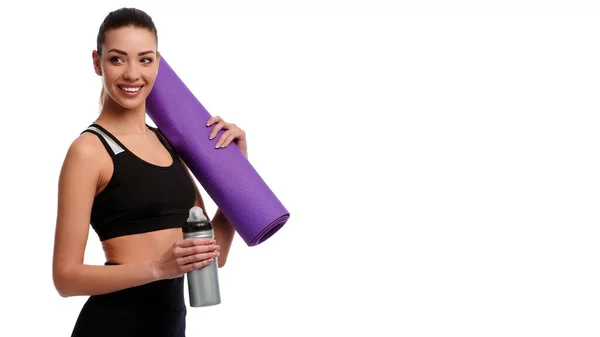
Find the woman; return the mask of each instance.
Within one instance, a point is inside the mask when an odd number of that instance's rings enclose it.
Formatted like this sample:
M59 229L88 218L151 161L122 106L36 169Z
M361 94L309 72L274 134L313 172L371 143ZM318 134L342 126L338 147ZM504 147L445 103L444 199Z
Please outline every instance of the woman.
M157 50L157 33L152 18L138 9L122 8L108 14L98 32L97 49L92 55L95 72L102 77L102 109L97 119L75 139L68 149L60 175L53 269L53 278L56 289L62 297L86 295L90 296L77 319L72 336L185 336L184 273L209 265L218 256L219 268L224 265L235 233L234 229L219 209L212 219L215 230L215 240L201 239L183 239L181 226L187 218L189 209L195 205L204 209L203 201L189 170L159 131L146 124L145 101L153 86L158 70L160 55ZM244 132L233 124L226 123L218 116L207 121L207 127L212 127L211 139L222 129L226 130L216 143L218 147L226 147L234 140L247 158L247 146ZM100 238L107 261L102 267L83 263L90 224Z

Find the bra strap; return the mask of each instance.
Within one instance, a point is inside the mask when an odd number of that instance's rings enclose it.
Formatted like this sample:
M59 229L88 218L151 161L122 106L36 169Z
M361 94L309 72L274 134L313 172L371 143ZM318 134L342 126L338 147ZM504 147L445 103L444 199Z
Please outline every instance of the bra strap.
M90 125L84 132L90 132L96 134L101 140L104 145L109 151L112 155L116 155L122 152L124 152L124 148L119 145L116 141L103 130L94 125Z

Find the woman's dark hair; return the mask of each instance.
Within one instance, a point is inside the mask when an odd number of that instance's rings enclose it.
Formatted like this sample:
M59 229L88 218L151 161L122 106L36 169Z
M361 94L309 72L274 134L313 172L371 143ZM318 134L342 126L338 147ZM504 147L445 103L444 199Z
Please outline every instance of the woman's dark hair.
M157 41L158 41L158 36L156 27L151 17L143 11L135 8L121 8L111 12L106 16L99 29L97 40L97 51L101 56L101 47L105 40L105 35L108 30L131 26L141 28L145 28L149 30L154 34Z
M112 29L116 29L131 26L139 28L145 28L154 34L154 35L158 44L158 36L156 27L151 17L143 11L135 8L126 8L124 7L111 12L106 16L99 29L97 37L97 49L98 55L102 55L102 45L104 44L106 32ZM102 107L104 95L104 88L102 88L100 98L100 104Z

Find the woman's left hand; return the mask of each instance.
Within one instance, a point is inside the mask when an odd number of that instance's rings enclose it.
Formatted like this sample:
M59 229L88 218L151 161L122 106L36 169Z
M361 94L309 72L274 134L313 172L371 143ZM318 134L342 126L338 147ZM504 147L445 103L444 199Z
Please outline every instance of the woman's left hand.
M225 122L222 118L218 116L214 116L207 121L207 127L213 125L214 125L209 137L211 140L215 138L217 134L221 129L226 130L220 137L217 141L215 148L223 148L228 146L231 142L235 142L238 147L242 152L246 158L248 158L247 149L247 144L245 132L234 124Z

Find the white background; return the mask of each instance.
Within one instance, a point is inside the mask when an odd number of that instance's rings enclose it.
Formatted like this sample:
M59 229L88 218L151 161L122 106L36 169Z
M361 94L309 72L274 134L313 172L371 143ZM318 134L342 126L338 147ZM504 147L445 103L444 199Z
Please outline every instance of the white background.
M58 174L69 143L97 116L100 79L93 72L91 55L100 23L110 10L133 5L151 14L159 30L159 51L209 111L241 126L248 134L250 160L292 214L283 230L258 247L248 247L236 236L227 266L219 270L223 303L217 307L188 309L188 336L476 336L596 336L600 335L599 219L600 183L598 95L600 87L600 4L595 1L430 1L241 0L237 1L72 1L7 2L0 6L2 186L2 259L0 336L69 336L85 297L61 298L52 286L51 269ZM105 263L96 234L91 231L86 253L86 263ZM202 189L210 214L217 208Z

